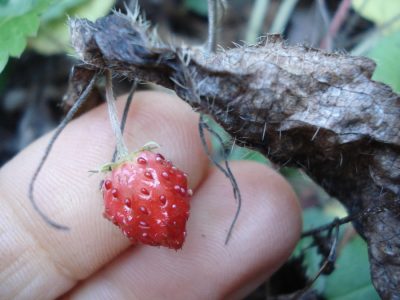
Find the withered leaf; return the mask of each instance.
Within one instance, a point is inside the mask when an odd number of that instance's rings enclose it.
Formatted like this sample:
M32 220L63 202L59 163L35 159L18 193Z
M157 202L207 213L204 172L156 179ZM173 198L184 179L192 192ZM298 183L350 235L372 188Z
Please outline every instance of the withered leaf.
M278 36L267 36L261 43L251 46L239 46L232 49L208 53L202 48L169 46L152 37L146 24L135 16L116 13L98 20L94 23L83 19L70 20L70 26L73 45L82 61L96 69L110 69L118 75L156 83L175 90L178 95L196 109L209 114L235 138L236 142L261 152L274 162L301 168L326 190L331 195L338 198L351 213L378 206L387 207L381 214L370 214L355 222L356 229L368 243L373 283L383 299L400 299L400 118L400 97L384 84L370 80L376 64L367 58L324 52L303 46L287 46Z

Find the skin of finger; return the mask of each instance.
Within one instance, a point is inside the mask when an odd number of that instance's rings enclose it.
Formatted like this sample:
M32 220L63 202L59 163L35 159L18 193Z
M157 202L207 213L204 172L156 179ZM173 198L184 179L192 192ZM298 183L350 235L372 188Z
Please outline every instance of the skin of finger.
M66 128L55 145L37 181L35 188L35 197L38 204L53 220L70 227L70 231L59 231L48 226L33 209L27 197L29 182L49 140L50 134L40 139L17 156L0 170L0 209L2 216L0 220L0 293L2 299L50 299L64 293L74 285L77 281L87 277L116 256L129 246L129 242L116 227L102 217L102 197L100 189L100 183L104 175L98 174L91 176L88 171L97 168L111 159L115 142L109 123L106 107L104 105L75 120ZM160 151L177 166L189 174L189 185L195 189L207 172L208 162L203 150L198 133L198 117L187 104L173 96L151 92L137 93L131 108L125 135L130 150L136 149L151 141L157 141L161 146ZM123 101L118 101L119 111L122 111Z
M188 234L186 242L182 250L175 252L167 249L143 247L128 250L121 256L73 291L63 299L240 299L273 273L289 256L300 236L301 224L301 211L293 191L284 179L268 167L252 162L234 162L231 167L237 179L243 198L243 206L231 239L227 245L223 244L236 207L232 192L232 188L225 176L215 169L211 170L209 175L197 191L192 200L191 214L187 230Z

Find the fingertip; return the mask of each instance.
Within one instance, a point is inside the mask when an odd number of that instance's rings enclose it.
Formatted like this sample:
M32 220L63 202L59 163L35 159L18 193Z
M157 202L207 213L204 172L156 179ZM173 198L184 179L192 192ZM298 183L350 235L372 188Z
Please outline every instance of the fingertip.
M214 229L210 228L202 234L197 233L197 237L202 235L209 237L212 245L208 248L215 249L213 253L219 252L222 257L226 257L235 253L235 257L225 269L225 274L232 274L233 279L225 287L221 286L219 297L229 299L242 299L283 265L291 254L301 235L302 224L301 209L297 197L289 183L278 173L266 165L250 161L231 162L231 169L237 180L242 196L242 207L237 222L234 227L231 238L226 246L222 248L221 244L227 233L237 207L232 196L232 189L225 190L226 196L225 201L220 201L221 197L217 197L219 186L228 185L227 180L216 170L210 170L210 175L201 190L209 192L213 188L206 184L212 181L216 194L213 201L209 201L204 213L199 217L212 216Z
M245 246L251 248L263 248L266 242L269 248L268 255L272 262L283 262L292 251L300 236L302 227L301 210L297 198L290 184L279 174L266 165L250 161L239 161L231 163L232 172L236 178L242 197L241 210L227 246L234 249L244 247L243 240L251 241L251 245ZM196 223L209 223L204 219L212 219L211 225L214 229L208 228L207 231L214 233L212 237L218 237L219 244L224 240L239 205L233 197L233 191L228 179L219 170L212 168L206 182L201 187L193 204L193 212L199 204L204 212L194 217ZM201 233L196 230L191 239L198 238ZM197 198L206 198L201 203L197 202Z

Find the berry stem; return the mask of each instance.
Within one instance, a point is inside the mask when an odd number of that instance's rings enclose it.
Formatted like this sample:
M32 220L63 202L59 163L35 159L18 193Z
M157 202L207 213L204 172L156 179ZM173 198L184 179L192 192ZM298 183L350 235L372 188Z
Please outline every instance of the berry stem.
M134 79L133 83L126 102L124 109L123 115L121 121L120 127L121 131L121 134L123 134L125 128L126 122L131 104L133 99L134 94L136 90L137 85L137 81L138 80ZM117 153L117 149L115 149L112 159L112 163L116 161Z
M110 70L105 70L106 82L105 88L106 92L106 99L108 107L108 111L111 125L116 139L116 160L119 160L124 157L128 156L128 149L124 141L116 107L115 102L115 98L113 93L112 82L112 74Z

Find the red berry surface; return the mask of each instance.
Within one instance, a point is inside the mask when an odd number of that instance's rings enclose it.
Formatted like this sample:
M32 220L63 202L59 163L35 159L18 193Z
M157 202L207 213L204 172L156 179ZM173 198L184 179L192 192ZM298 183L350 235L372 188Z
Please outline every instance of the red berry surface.
M124 162L113 167L111 172L106 177L102 186L105 209L104 216L120 228L125 235L132 241L154 246L163 246L174 249L180 249L184 242L186 234L186 223L189 216L189 201L193 192L188 188L187 175L168 161L160 154L153 153L153 151L143 150L131 161Z

